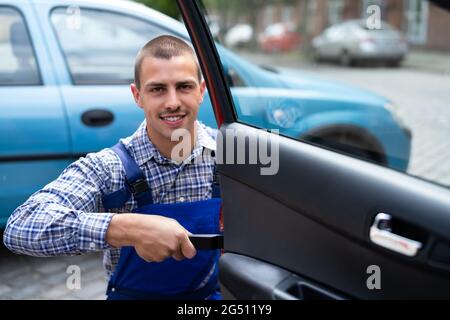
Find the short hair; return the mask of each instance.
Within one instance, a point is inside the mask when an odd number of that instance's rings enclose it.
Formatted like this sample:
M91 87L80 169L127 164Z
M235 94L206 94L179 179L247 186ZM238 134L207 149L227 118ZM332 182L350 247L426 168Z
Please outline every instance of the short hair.
M140 89L140 75L141 67L143 62L146 57L152 57L169 60L173 57L180 56L184 54L191 54L195 63L197 67L197 72L198 80L201 82L202 76L198 60L192 47L184 41L174 36L168 35L164 35L156 37L148 42L141 48L136 57L134 69L134 82L137 88Z

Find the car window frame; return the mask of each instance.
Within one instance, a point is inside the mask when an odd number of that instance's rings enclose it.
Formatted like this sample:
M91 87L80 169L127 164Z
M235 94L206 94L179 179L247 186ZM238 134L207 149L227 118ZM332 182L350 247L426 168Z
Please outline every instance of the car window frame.
M202 31L199 38L194 34L189 26L193 27L190 20L185 20L184 16L188 16L190 11L194 10L203 11L204 8L199 8L197 1L187 2L180 0L176 0L180 13L182 17L194 49L200 62L204 58L208 57L214 63L207 65L199 63L203 74L216 120L218 129L224 124L230 124L237 121L237 117L236 110L230 88L226 79L225 71L219 54L216 45L213 40L210 30L203 15L194 15L195 19L195 24L201 24L208 35L205 35ZM203 51L198 50L199 45L203 43L207 45L203 45ZM226 108L230 105L230 109Z

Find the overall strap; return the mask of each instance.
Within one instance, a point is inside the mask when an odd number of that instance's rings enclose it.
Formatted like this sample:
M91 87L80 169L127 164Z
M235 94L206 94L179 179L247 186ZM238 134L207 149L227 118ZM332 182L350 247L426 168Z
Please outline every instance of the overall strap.
M152 192L141 169L139 167L134 159L130 154L123 144L119 142L111 148L119 157L125 171L125 185L122 189L107 195L103 196L103 205L106 209L119 208L133 195L137 202L139 207L141 207L149 204L153 204Z

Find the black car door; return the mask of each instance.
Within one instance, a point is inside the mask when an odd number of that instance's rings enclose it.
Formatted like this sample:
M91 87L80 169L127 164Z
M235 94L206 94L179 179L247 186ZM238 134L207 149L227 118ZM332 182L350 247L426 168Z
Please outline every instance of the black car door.
M288 138L240 121L222 70L219 56L206 23L202 3L190 0L177 0L200 61L221 133L218 140L220 181L223 200L224 238L225 251L220 261L220 278L225 298L252 299L361 299L450 298L450 191L446 187L309 143ZM261 141L271 146L271 155L279 155L278 173L271 175L262 174L261 169L267 168L267 159L258 158L257 164L252 164L247 155L245 165L235 160L242 152L251 153L252 141Z

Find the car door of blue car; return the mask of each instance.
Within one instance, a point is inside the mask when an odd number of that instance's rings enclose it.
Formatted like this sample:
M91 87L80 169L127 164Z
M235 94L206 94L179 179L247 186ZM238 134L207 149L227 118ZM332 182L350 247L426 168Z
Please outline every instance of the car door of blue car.
M52 67L45 44L45 39L41 34L29 1L15 1L14 5L10 5L11 1L0 1L0 137L0 229L4 227L7 219L14 209L23 202L29 195L43 186L58 175L69 162L69 137L66 115L63 108Z

